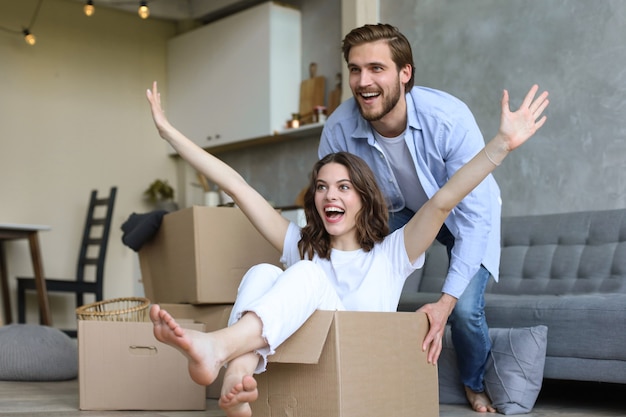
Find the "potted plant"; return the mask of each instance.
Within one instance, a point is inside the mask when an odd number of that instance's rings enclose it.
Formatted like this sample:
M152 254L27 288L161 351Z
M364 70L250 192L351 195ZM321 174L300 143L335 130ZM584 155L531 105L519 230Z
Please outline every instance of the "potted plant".
M149 187L144 192L144 194L149 201L158 209L170 211L178 210L178 206L174 200L174 195L175 193L173 187L169 184L167 180L163 180L157 179L151 183Z

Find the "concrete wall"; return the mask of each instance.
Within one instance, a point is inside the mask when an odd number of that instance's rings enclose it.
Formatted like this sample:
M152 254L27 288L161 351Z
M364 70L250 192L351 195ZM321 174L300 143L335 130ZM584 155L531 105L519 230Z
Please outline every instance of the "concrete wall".
M493 137L499 125L499 102L502 89L510 90L513 105L518 106L528 88L535 82L551 93L547 123L531 141L513 154L494 174L502 190L504 215L559 212L626 207L626 63L626 2L615 0L591 2L583 0L511 1L487 0L403 0L381 3L381 19L399 27L412 42L416 63L416 83L448 91L465 101L473 111L486 139Z

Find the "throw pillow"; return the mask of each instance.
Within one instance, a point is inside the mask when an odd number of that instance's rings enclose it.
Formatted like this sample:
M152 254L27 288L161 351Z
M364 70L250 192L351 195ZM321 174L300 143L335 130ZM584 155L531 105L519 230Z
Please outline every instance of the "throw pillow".
M537 326L526 328L496 329L488 330L492 341L492 349L487 364L485 374L485 385L486 391L498 412L504 415L529 413L533 408L541 388L547 343L547 326ZM467 402L458 371L456 360L456 353L453 348L449 328L444 337L442 353L439 362L439 387L441 403L462 404Z
M11 381L52 381L73 379L77 377L78 369L78 356L76 342L60 330L45 326L30 324L13 324L0 327L0 380Z
M531 412L539 393L542 385L547 343L547 326L536 326L531 328L513 329L500 329L490 333L492 344L491 354L488 360L485 376L485 388L495 407L501 414L522 414Z

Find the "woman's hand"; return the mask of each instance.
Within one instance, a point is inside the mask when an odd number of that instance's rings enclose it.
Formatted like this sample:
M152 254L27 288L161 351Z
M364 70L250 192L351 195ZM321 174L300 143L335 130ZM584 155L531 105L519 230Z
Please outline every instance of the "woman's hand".
M158 82L154 81L152 90L148 89L146 93L147 98L150 104L152 117L159 133L161 137L167 140L171 137L170 133L173 128L167 119L161 105L161 99L159 91L158 93L157 83Z

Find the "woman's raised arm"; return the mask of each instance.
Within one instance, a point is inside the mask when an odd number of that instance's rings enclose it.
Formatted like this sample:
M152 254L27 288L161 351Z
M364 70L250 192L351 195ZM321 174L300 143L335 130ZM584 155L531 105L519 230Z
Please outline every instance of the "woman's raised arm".
M284 238L289 224L288 220L277 211L254 189L247 183L241 175L224 162L207 152L185 136L170 124L165 115L161 103L156 81L153 84L152 90L148 89L146 93L150 106L153 119L160 136L164 139L176 150L178 154L194 168L220 187L225 192L232 197L234 201L255 227L277 250L282 253Z
M407 224L404 231L406 251L411 261L415 261L432 243L451 210L501 163L511 151L525 143L546 122L546 117L543 113L549 103L548 98L548 93L544 92L535 98L539 86L534 85L527 94L519 109L514 112L510 112L508 91L504 90L501 103L501 121L499 130L495 137L471 160L457 171L447 182L414 216Z

